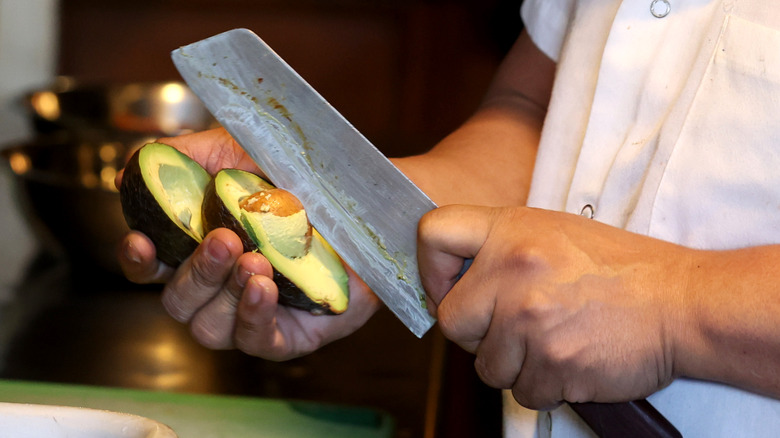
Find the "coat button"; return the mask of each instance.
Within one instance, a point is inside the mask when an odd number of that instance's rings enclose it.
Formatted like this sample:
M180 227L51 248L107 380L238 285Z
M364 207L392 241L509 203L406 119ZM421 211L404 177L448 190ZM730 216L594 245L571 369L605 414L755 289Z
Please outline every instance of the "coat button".
M657 18L662 18L666 16L670 13L671 9L671 3L667 0L653 0L650 5L650 10L653 16Z
M590 204L586 204L581 210L580 215L589 219L593 218L595 212L594 207Z

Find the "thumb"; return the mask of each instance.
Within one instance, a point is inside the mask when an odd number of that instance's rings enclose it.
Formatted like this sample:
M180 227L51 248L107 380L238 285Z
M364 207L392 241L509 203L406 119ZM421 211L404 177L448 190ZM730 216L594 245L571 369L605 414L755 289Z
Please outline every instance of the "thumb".
M490 227L489 213L491 209L487 207L452 205L435 209L423 216L418 227L418 262L422 284L432 304L432 309L439 305L442 300L459 279L466 265L475 257L487 238Z

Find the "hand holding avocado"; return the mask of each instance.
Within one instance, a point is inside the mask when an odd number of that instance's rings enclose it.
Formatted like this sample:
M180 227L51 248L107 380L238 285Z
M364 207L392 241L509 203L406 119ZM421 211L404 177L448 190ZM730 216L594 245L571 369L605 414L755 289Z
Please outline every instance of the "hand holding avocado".
M191 203L176 204L166 216L179 225L179 232L195 242L192 255L161 262L159 256L170 239L157 238L158 246L152 236L137 231L128 234L118 258L128 279L140 283L167 282L162 298L166 308L175 319L192 324L193 334L201 343L212 348L237 348L254 355L281 360L306 354L331 341L345 336L360 327L379 306L376 299L367 288L348 268L346 271L316 230L307 229L308 222L304 220L303 234L310 233L308 253L327 258L329 271L338 273L332 277L334 286L326 300L311 300L296 303L283 295L295 289L290 286L296 281L276 285L298 264L310 265L312 257L283 257L288 262L295 261L275 270L262 254L244 251L253 249L250 245L266 246L266 253L274 253L271 249L285 246L271 237L272 241L253 242L236 234L244 228L223 222L232 217L240 222L241 208L228 213L224 201L220 207L203 210L205 203L213 203L215 198L223 201L231 196L237 201L261 190L251 185L263 180L246 172L262 173L224 130L220 129L163 140L202 165L208 177L202 190L193 188L202 184L202 178L182 191L202 192L201 210L218 214L202 216L202 222L193 218L192 211L199 209ZM344 313L340 318L317 317L276 303L286 300L289 304L305 307L314 313ZM246 214L245 220L253 215L260 215L259 222L268 222L270 212ZM166 176L178 172L197 176L201 172L183 169L165 173ZM133 177L128 169L116 184L122 188L124 179ZM198 237L191 237L199 224L204 232ZM345 312L347 284L350 293L349 308ZM268 237L275 233L255 233L254 238ZM320 288L322 280L307 280ZM223 168L239 169L219 172ZM223 216L215 222L215 216Z
M280 303L320 314L339 314L346 310L348 303L347 275L336 253L312 227L300 202L290 193L275 187L255 174L237 169L221 169L214 178L195 161L171 146L160 143L149 143L135 152L125 169L120 195L124 215L130 228L144 233L155 243L158 259L172 266L177 266L190 255L208 232L221 227L230 229L242 237L245 251L261 251L275 268Z

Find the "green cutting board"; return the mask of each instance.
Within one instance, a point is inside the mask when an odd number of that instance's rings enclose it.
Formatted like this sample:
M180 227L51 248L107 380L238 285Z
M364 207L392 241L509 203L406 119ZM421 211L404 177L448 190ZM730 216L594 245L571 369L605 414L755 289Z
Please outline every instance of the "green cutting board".
M172 428L180 438L311 437L388 438L394 436L395 424L391 417L378 411L356 407L273 399L160 392L143 390L0 380L0 402L8 402L85 407L139 415L165 424Z

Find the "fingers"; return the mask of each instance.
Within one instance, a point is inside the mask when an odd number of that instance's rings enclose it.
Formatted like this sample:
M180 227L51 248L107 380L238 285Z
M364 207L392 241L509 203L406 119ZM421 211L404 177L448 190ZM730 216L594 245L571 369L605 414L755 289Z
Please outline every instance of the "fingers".
M162 301L165 308L172 317L181 322L189 321L195 312L217 295L227 282L237 260L243 252L243 247L238 235L226 229L216 229L207 235L203 242L196 250L176 271L163 290Z
M123 241L120 245L117 257L121 268L126 278L131 281L139 284L156 283L162 283L166 281L173 275L174 269L156 259L156 250L154 244L143 233L132 231L126 235Z
M482 381L489 386L502 389L511 389L514 397L518 403L530 409L543 410L551 409L559 405L567 394L563 387L565 380L554 363L543 361L545 356L536 351L529 351L527 335L528 328L512 314L502 311L508 307L497 305L488 330L476 349L475 370Z
M473 206L447 206L433 210L422 217L418 229L418 260L422 282L428 296L433 303L433 310L438 305L456 282L464 264L464 260L475 256L486 240L491 225L485 216L487 209Z
M499 287L491 277L487 275L478 253L490 233L493 220L492 209L478 207L453 206L437 209L426 215L420 223L418 253L422 282L433 305L429 307L438 319L443 334L469 352L474 352L487 331L495 308L496 291ZM465 258L474 257L474 261L468 271L459 279Z
M236 348L248 354L278 361L289 359L298 355L291 351L287 339L278 323L277 317L278 303L278 289L275 283L267 276L254 276L248 281L238 307L234 336ZM292 312L302 312L293 309Z
M248 354L278 361L291 359L305 355L335 340L351 334L365 323L380 307L379 300L350 268L346 267L349 274L350 303L346 312L340 315L313 315L308 312L278 305L278 289L270 278L262 276L253 276L244 289L237 313L236 328L234 336L236 347Z
M349 275L350 304L346 312L340 315L313 315L306 311L278 305L278 289L273 281L268 277L256 275L251 278L245 287L238 307L234 337L236 347L248 354L278 361L291 359L305 355L335 340L348 335L364 325L380 306L379 300L348 266Z
M511 254L510 247L505 245L510 231L517 240L521 231L516 228L517 218L510 215L508 210L477 207L451 206L435 210L424 217L420 224L418 256L424 286L434 304L440 327L445 336L466 350L476 354L475 369L484 383L497 388L513 388L516 399L526 406L549 408L559 403L561 394L560 381L549 376L543 391L536 390L533 382L528 386L528 379L538 375L538 367L526 367L526 336L528 329L514 312L518 308L517 303L509 302L520 298L524 289L517 279L523 277L523 271L513 271L510 278L499 270L499 261ZM458 278L464 258L473 258L473 264L462 277ZM512 294L505 293L511 289L516 291ZM485 254L479 255L484 248Z
M227 349L235 347L234 332L238 332L235 327L241 324L241 315L237 314L242 297L246 294L245 290L253 277L269 277L273 275L272 267L266 258L256 253L246 253L239 257L227 281L214 297L204 305L196 312L191 321L191 330L196 340L207 348L216 349Z
M492 317L488 330L476 349L475 369L481 380L490 386L498 388L511 388L517 379L524 364L526 351L525 342L518 333L518 328L508 327L507 320L501 314L497 314ZM495 313L501 313L501 306L496 306ZM515 321L512 317L509 321Z
M202 165L209 173L213 174L224 168L234 168L259 173L260 171L257 166L224 128L216 128L210 130L172 137L162 138L157 141L174 147L180 150Z

